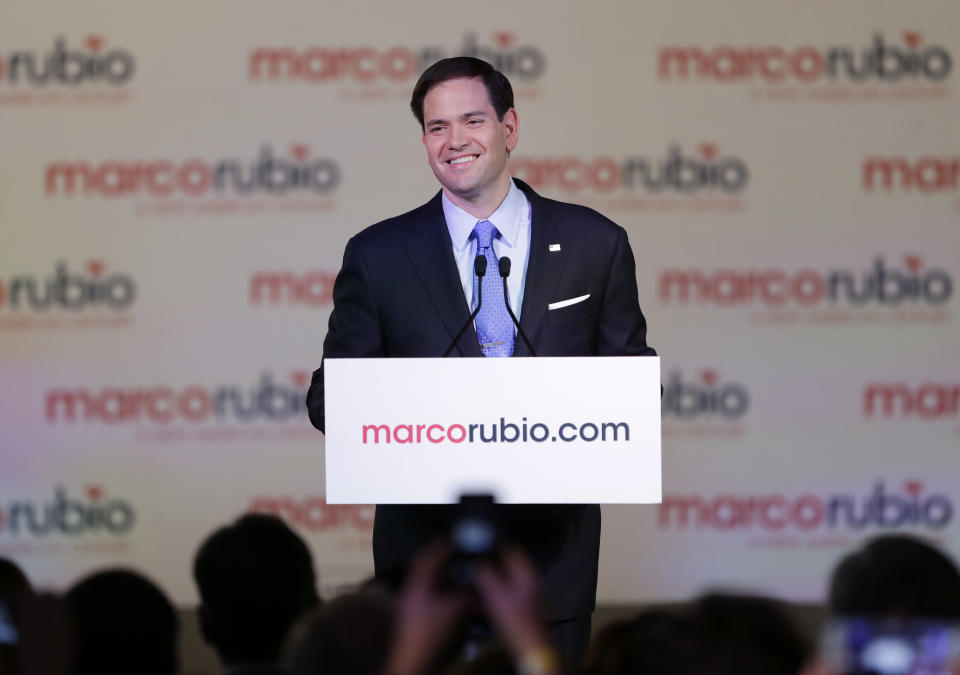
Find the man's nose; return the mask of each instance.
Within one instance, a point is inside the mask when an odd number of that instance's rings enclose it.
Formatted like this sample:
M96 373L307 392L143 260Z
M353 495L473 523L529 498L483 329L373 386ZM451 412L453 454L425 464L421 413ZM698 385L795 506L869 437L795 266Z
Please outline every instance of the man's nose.
M453 125L448 141L449 148L453 150L462 150L469 142L463 129L458 125Z

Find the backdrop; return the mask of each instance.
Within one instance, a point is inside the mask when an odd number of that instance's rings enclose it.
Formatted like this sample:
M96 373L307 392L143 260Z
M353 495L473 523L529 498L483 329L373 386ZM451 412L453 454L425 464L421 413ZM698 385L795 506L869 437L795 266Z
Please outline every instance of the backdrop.
M248 1L190 3L6 3L0 12L0 442L0 555L17 559L38 584L61 588L95 567L118 564L144 568L182 604L194 601L191 557L206 533L246 511L278 512L309 540L327 593L371 573L371 506L326 506L322 491L323 437L308 424L303 401L311 370L319 365L335 277L346 240L361 228L426 202L437 190L407 100L418 73L439 57L466 53L493 61L514 82L521 133L511 170L547 196L592 205L628 229L651 343L663 356L664 505L604 508L599 600L606 603L678 599L715 584L771 592L796 600L818 600L833 562L863 538L889 529L930 536L959 554L960 340L956 306L960 243L960 4L871 0L786 2L504 3L452 9L449 3L345 4Z

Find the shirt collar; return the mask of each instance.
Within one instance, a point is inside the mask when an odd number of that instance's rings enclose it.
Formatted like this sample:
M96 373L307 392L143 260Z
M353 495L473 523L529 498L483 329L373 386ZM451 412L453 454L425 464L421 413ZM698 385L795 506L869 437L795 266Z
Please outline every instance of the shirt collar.
M499 231L501 241L511 247L516 244L521 225L529 221L529 208L526 198L511 178L508 193L500 205L488 219ZM479 219L452 203L444 191L441 198L444 215L454 248L458 251L469 245L471 235Z

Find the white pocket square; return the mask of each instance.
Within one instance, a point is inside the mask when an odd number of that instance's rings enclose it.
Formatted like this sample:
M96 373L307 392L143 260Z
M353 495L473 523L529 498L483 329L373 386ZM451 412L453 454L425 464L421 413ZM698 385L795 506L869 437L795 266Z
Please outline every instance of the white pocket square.
M548 310L553 310L569 306L587 300L590 296L590 294L584 295L548 304Z

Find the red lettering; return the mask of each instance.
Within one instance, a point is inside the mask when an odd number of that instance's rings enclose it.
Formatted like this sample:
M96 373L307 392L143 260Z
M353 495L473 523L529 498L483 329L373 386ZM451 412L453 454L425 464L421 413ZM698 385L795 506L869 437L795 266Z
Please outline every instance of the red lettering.
M812 305L822 300L825 294L826 285L821 275L811 270L801 270L794 278L792 283L793 297L800 305Z
M786 524L785 510L786 500L780 496L769 497L765 502L761 515L761 522L764 527L777 530L782 529Z
M173 418L173 392L167 387L159 387L146 392L147 413L152 420L157 422L164 423L170 422Z
M801 47L795 51L790 60L792 69L797 78L803 81L809 82L815 80L823 74L825 67L825 62L823 57L819 51L812 47Z
M773 46L765 49L758 53L760 61L760 71L765 78L775 82L779 82L787 75L784 65L786 57L784 50L779 47Z
M459 443L463 441L466 437L466 430L463 426L459 424L451 425L447 430L447 439L454 443ZM456 430L459 430L459 437L455 437L452 433Z
M377 54L374 49L367 47L363 47L354 51L352 58L352 73L355 78L360 81L371 81L377 77Z
M608 192L617 188L622 184L621 168L619 164L610 158L597 158L588 167L588 173L591 185L595 190Z
M212 173L208 165L199 160L190 160L180 167L177 172L176 181L181 190L187 194L196 196L203 193L209 189L212 183Z
M172 180L173 166L169 161L161 160L148 165L146 169L147 188L153 195L164 197L169 196L173 190Z
M177 409L182 417L189 421L198 422L208 418L212 410L212 401L207 391L198 386L192 386L180 393L177 397Z
M395 442L407 444L413 442L413 432L412 425L396 425L393 429L393 437ZM405 434L402 438L399 434L400 431L404 431Z
M802 495L794 504L792 511L792 519L798 528L804 530L810 530L820 525L823 521L825 510L822 500L812 495Z
M381 69L386 73L387 77L393 80L406 80L416 75L419 70L419 63L416 55L408 49L400 47L395 47L388 50L383 56L381 62Z

